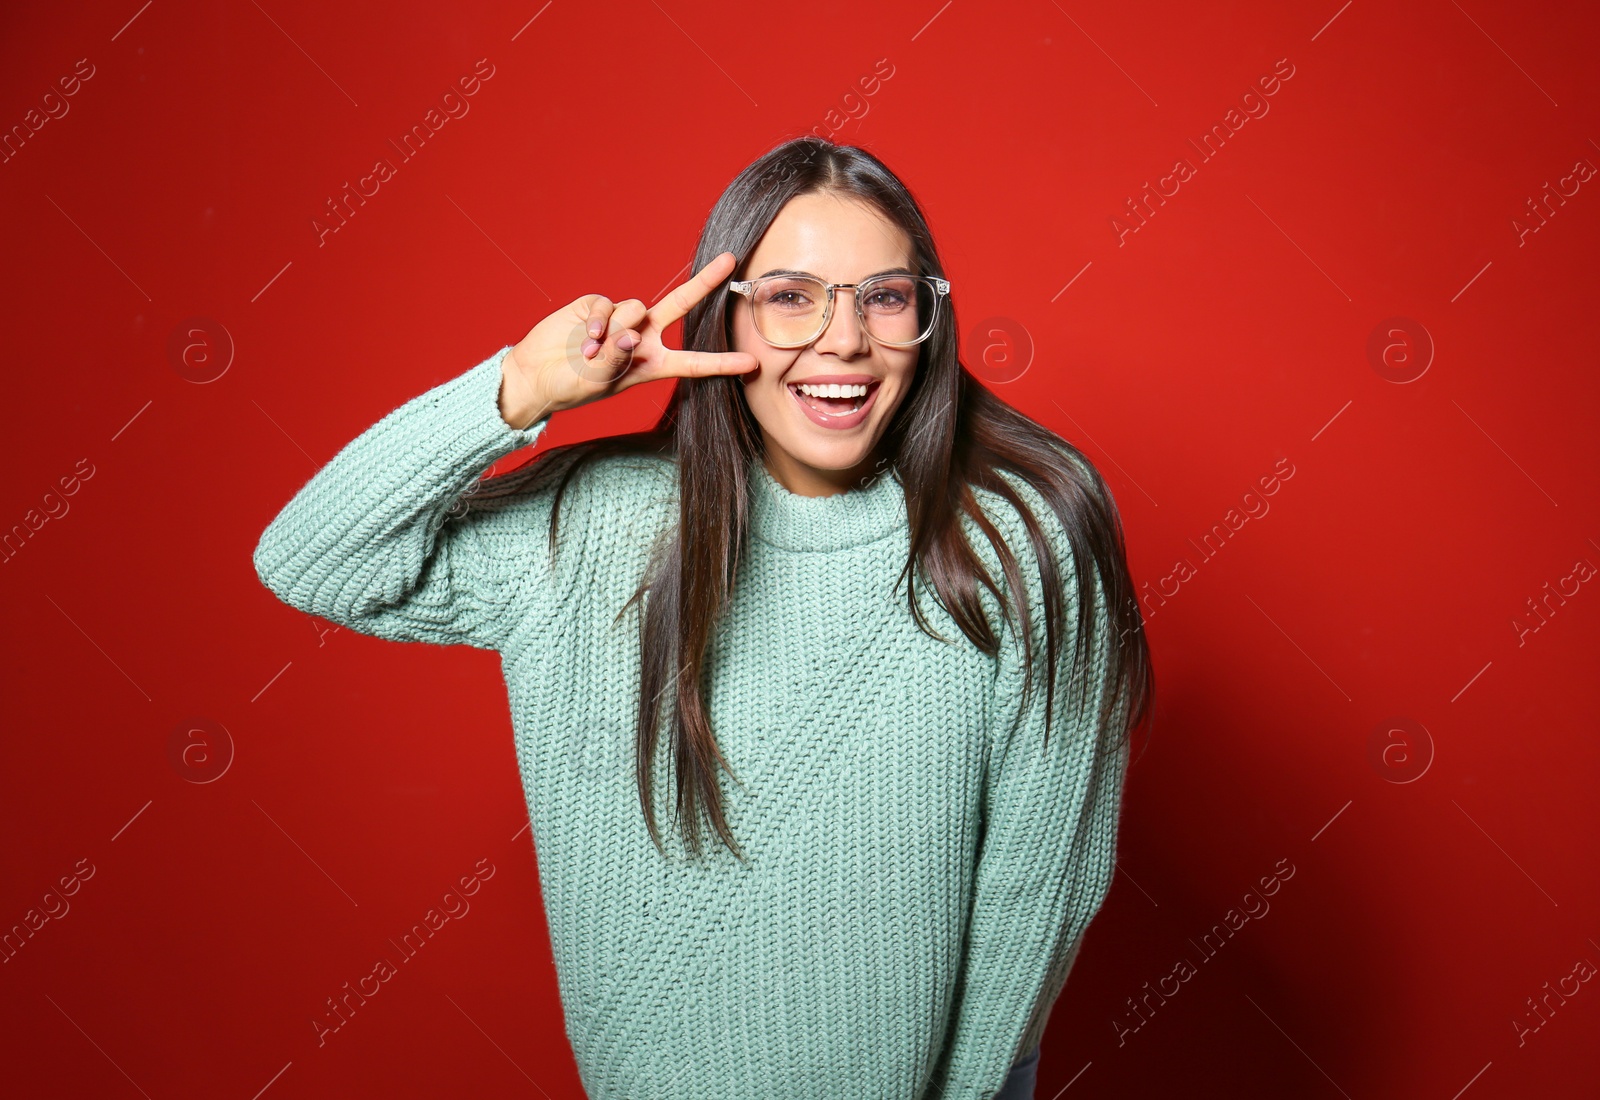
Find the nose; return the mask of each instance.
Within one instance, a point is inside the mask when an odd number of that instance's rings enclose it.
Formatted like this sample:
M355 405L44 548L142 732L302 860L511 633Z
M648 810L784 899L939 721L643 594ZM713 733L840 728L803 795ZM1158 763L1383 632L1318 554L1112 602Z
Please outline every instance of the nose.
M843 289L835 289L831 316L826 327L813 346L820 351L828 351L847 359L870 351L870 340L861 324L855 308L855 289L848 289L849 298L843 296L848 292Z

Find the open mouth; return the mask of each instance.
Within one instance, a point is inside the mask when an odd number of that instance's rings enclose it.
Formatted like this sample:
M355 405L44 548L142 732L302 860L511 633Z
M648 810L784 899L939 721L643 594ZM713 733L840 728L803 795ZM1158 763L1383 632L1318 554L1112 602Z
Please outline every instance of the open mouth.
M875 381L867 384L844 385L838 384L815 385L809 384L787 384L798 401L823 416L836 417L845 417L861 411L880 383Z

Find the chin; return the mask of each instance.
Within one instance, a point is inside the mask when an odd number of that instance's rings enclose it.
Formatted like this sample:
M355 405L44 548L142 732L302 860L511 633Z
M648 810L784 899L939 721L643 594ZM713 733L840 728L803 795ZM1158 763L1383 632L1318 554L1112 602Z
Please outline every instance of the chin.
M852 470L866 460L871 452L871 446L829 447L805 446L803 442L786 443L780 439L779 443L789 455L797 461L816 470L843 472Z

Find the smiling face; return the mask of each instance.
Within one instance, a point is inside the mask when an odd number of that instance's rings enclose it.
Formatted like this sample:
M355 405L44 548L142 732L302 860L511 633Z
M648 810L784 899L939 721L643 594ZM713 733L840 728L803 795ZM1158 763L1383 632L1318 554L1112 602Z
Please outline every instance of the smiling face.
M784 349L771 346L756 332L750 299L741 295L731 298L733 350L753 354L761 365L742 377L746 399L764 437L768 470L790 491L805 496L821 496L844 491L875 471L875 448L913 380L921 345L894 347L878 343L866 334L855 311L855 290L837 290L828 326L808 347ZM905 232L867 204L851 197L817 193L798 195L786 203L734 278L759 279L772 270L810 273L829 283L859 283L879 272L913 269L912 243ZM856 386L856 396L829 397L803 394L797 386L810 380Z

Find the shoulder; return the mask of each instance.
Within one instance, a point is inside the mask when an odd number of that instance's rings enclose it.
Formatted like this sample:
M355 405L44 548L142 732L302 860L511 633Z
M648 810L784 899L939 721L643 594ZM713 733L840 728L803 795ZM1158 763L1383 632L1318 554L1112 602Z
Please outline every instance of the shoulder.
M1081 541L1101 510L1093 501L1102 484L1087 462L1064 457L1053 474L1053 483L1042 484L1014 470L995 470L991 486L973 486L972 491L978 509L1027 574L1038 575L1043 550L1053 553L1065 568L1071 568L1072 546ZM998 552L974 515L964 515L969 540L986 565L998 564Z
M507 473L480 481L467 495L475 512L548 511L559 492L564 511L569 500L586 508L625 507L676 493L676 466L670 458L644 454L606 453L586 454L583 443L550 451Z
M676 465L670 458L641 453L586 453L583 444L555 449L506 474L482 480L464 495L457 511L466 513L479 528L526 532L536 526L542 535L555 511L560 542L641 535L646 526L657 526L676 511Z
M1070 623L1078 620L1085 594L1080 582L1085 582L1097 614L1106 617L1107 556L1120 542L1120 527L1113 499L1102 477L1089 460L1074 449L1063 449L1040 480L1011 470L995 471L992 487L972 487L977 506L1014 561L1014 574L1008 575L998 549L973 515L961 517L969 543L1005 600L1014 607L1020 583L1031 610L1037 610L1056 593L1062 598ZM980 585L980 596L1005 619L995 595Z

